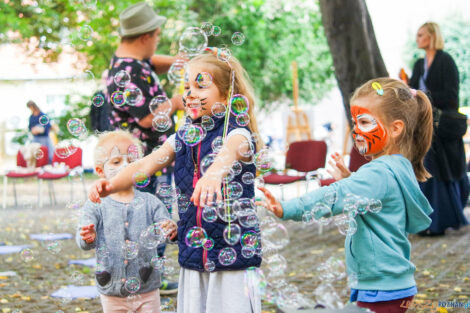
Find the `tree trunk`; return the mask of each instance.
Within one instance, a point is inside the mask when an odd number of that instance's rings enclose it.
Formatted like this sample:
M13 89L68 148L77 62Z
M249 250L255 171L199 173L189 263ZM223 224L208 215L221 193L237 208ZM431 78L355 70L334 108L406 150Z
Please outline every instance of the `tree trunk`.
M376 39L369 13L364 0L319 0L322 20L330 50L333 57L336 78L341 91L347 119L351 124L349 99L355 89L365 82L373 78L388 76Z

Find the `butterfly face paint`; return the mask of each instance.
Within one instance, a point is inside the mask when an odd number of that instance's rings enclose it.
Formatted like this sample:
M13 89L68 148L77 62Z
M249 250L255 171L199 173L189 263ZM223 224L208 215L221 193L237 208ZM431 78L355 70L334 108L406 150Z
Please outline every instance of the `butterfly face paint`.
M353 137L360 154L365 155L373 155L383 151L384 148L387 141L387 132L381 123L368 109L357 106L351 106L351 113L354 125Z

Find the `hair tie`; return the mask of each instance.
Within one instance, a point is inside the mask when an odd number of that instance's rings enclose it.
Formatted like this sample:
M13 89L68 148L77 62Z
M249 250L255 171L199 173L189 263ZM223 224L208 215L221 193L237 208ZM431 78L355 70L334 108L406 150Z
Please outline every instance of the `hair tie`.
M383 95L384 91L380 83L376 82L374 82L372 83L372 87L375 91L376 89L377 94L381 96Z
M417 90L412 88L410 88L410 91L414 98L415 96L416 98L417 92Z

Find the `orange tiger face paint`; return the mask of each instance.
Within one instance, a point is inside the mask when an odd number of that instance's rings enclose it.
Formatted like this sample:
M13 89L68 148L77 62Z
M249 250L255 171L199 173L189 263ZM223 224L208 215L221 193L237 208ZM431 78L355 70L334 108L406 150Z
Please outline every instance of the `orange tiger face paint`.
M365 155L373 155L383 151L384 148L387 141L387 132L379 120L368 109L357 106L351 106L351 113L354 125L353 136L354 140L360 154Z

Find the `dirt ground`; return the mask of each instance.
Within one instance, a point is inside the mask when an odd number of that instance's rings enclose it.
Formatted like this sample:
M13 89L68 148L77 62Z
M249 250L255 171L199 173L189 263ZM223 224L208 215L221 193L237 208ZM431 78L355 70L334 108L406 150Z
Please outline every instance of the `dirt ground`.
M0 209L0 242L9 245L31 244L32 258L19 253L0 256L0 272L13 271L17 276L0 276L0 313L16 312L80 312L101 312L101 306L98 299L59 300L49 297L51 293L66 285L94 285L93 269L81 266L68 265L68 260L94 257L94 252L80 251L73 240L62 240L59 247L51 251L37 241L28 239L31 233L59 233L66 232L74 234L76 219L72 210L64 205L55 205L52 209L45 198L46 206L38 209L34 185L26 186L19 186L20 204L14 207L10 191L8 201L9 205L7 209ZM417 267L416 277L419 293L415 298L436 301L461 301L465 303L470 300L470 226L456 231L451 229L444 237L423 238L411 234L412 250L412 260ZM343 238L335 228L326 228L320 235L317 228L304 226L300 223L288 222L286 225L289 232L290 243L281 253L288 261L287 280L298 287L299 291L307 297L313 299L313 291L320 282L316 269L319 264L332 256L344 259ZM170 279L177 279L178 267L176 263L177 250L174 245L167 248L167 256L174 268L170 275ZM58 201L65 203L69 201L69 186L57 186ZM176 297L162 297L162 310L175 311ZM347 301L348 292L345 280L335 283L335 287L340 291L343 301ZM263 311L274 312L275 306L263 302ZM470 312L470 309L448 309L448 312ZM421 310L413 309L408 312L430 312L430 310ZM466 215L470 218L470 209L466 208Z

